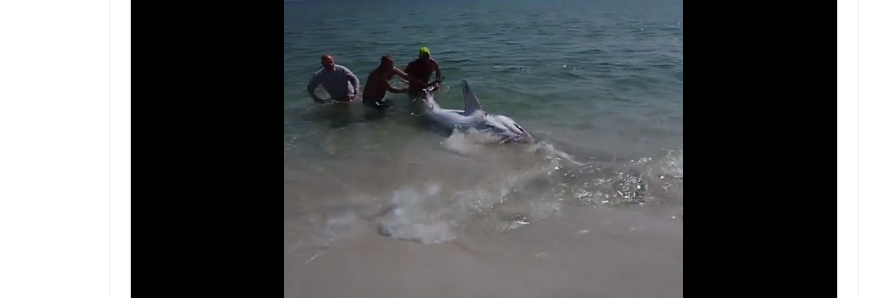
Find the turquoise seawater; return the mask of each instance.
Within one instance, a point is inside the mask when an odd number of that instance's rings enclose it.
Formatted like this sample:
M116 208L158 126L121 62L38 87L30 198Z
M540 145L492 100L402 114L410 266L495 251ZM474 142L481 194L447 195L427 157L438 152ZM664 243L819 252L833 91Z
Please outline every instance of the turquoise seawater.
M360 228L376 224L380 232L390 237L430 243L449 241L471 231L501 233L545 219L570 208L641 206L668 206L682 217L683 195L683 2L674 0L645 1L481 0L475 1L306 1L284 2L284 223L287 252L350 237ZM511 117L538 137L539 143L529 147L482 145L462 135L445 136L433 131L418 115L410 112L405 95L389 95L400 105L384 114L370 112L360 102L347 106L313 104L305 90L310 76L320 68L319 56L333 54L337 63L352 69L363 83L382 55L391 54L402 68L425 45L442 67L446 80L436 99L446 108L462 108L459 80L467 79L486 111Z

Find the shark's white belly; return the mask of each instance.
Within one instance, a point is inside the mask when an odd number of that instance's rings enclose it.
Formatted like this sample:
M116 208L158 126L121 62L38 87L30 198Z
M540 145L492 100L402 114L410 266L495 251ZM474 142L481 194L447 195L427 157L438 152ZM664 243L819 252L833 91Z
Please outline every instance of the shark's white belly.
M462 115L463 111L459 110L449 110L439 109L437 110L432 110L426 111L425 115L442 126L448 129L458 128L463 129L468 129L473 121L472 117Z

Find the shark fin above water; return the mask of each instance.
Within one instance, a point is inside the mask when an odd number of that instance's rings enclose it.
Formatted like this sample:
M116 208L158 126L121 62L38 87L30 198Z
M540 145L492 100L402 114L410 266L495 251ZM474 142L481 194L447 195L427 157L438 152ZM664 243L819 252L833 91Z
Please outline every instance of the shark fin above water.
M481 106L476 96L471 89L466 80L462 80L462 86L464 105L464 115L470 115L476 111L481 110Z

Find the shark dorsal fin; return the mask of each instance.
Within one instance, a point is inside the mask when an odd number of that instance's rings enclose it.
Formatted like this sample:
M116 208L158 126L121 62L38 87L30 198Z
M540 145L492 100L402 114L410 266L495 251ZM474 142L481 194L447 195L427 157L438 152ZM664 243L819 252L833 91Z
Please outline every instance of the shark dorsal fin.
M464 112L466 115L470 115L476 111L482 109L476 96L471 89L466 80L463 80L462 83L463 98L464 104Z

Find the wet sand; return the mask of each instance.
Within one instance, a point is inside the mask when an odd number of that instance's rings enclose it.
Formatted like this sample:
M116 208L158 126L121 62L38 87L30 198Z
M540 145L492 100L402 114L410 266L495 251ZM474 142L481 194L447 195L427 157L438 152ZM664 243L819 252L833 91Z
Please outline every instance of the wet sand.
M336 243L323 250L284 254L284 297L334 297L415 298L448 297L470 298L477 297L527 298L544 297L584 297L683 298L683 207L665 207L651 208L627 207L616 209L584 209L571 211L545 221L531 224L510 232L479 234L475 231L462 231L458 240L452 243L427 245L380 236L374 226L364 227L357 237Z

